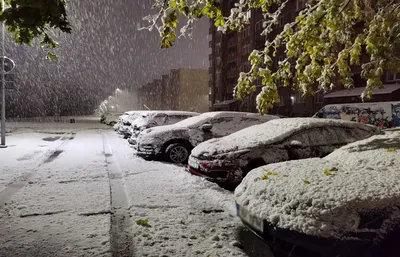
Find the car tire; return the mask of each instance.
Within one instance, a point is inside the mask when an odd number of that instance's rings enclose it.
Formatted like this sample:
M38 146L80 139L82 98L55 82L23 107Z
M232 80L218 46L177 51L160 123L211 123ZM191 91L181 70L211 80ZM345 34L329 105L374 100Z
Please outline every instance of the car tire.
M175 143L170 145L165 149L164 159L167 161L174 163L187 163L190 154L190 150L189 147L183 144L179 143Z

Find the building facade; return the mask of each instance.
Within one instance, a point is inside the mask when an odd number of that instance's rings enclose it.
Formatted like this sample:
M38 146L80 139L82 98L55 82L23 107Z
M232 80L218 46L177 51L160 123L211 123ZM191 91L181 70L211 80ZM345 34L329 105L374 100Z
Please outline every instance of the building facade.
M138 102L138 109L167 110L176 110L189 111L204 112L208 111L208 88L209 75L207 70L201 69L190 69L183 68L171 70L169 74L162 75L160 79L156 79L140 87L136 91Z
M265 37L260 35L263 29L263 17L261 11L253 10L246 15L250 15L250 22L245 26L241 32L236 32L230 31L225 34L218 32L213 23L210 23L209 33L211 38L209 45L210 50L209 61L209 71L210 75L209 88L209 109L214 111L223 110L242 111L257 112L256 103L256 96L261 90L262 86L260 80L256 85L256 92L255 92L242 101L235 100L233 94L233 90L236 84L240 72L248 72L251 68L248 57L252 50L256 49L260 50L264 48L265 41ZM286 116L311 116L317 111L325 105L330 103L351 102L361 102L358 92L360 89L342 91L343 87L337 82L334 91L326 94L318 93L313 96L303 97L291 87L278 86L280 101L271 111L272 114L280 114ZM395 75L387 73L382 79L385 85L389 85L390 90L380 91L373 92L377 94L370 101L396 101L400 100L400 87L397 83L397 80L400 85L400 75ZM276 34L281 31L286 23L294 21L299 12L305 7L306 0L289 0L273 32L267 36L274 38ZM235 0L223 0L220 4L221 11L225 16L229 15L230 9L234 6ZM360 77L360 69L355 66L353 80L354 78L356 88L365 87L365 82ZM284 59L284 51L282 48L273 59L273 69L276 69L278 62ZM334 92L341 91L341 94Z

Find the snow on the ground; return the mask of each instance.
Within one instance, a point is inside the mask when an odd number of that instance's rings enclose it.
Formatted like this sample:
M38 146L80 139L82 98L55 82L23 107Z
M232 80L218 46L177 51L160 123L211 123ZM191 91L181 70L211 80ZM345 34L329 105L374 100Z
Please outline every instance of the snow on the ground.
M232 193L226 191L214 184L193 176L186 172L183 167L160 162L149 162L135 157L127 144L120 144L120 148L114 150L114 155L123 173L128 194L130 207L129 211L134 225L135 256L247 256L239 249L231 244L235 244L236 230L241 224L239 220L234 217L235 213ZM145 227L135 224L139 220L148 220L151 227Z
M123 179L129 202L129 207L126 211L130 216L132 222L133 248L136 256L194 256L248 256L238 246L237 232L242 226L241 222L236 218L232 193L224 190L214 184L193 176L186 172L183 167L159 162L149 162L135 156L134 152L128 143L111 130L87 130L84 125L82 130L77 129L62 138L64 130L52 127L52 134L27 132L24 127L17 133L13 133L7 138L10 145L0 155L2 166L0 174L0 203L6 198L7 205L0 205L0 256L30 256L34 257L73 256L111 256L111 205L109 177L110 167L117 167L123 175ZM19 174L31 174L27 181L20 180L20 176L9 177L12 168ZM148 220L151 227L144 227L135 223L139 220ZM3 190L13 181L17 190ZM38 155L34 152L42 149L46 149ZM3 171L6 166L10 168L7 173ZM42 138L53 138L47 141ZM44 132L39 127L38 132ZM250 253L254 249L247 249Z
M383 135L379 135L360 141L345 146L322 159L317 158L272 164L255 169L248 174L235 192L235 197L237 202L256 216L264 219L278 227L297 231L307 234L325 237L342 237L351 232L360 232L361 213L377 210L389 214L382 227L376 230L377 234L384 235L397 223L400 203L400 171L400 131Z
M79 216L74 213L60 213L55 215L24 217L11 217L0 208L0 256L24 257L28 256L37 257L64 257L68 256L79 257L86 257L90 256L97 257L111 257L109 237L110 221L110 215L88 216Z
M22 174L31 174L27 182L17 177L10 181L10 176L2 170L0 178L5 181L13 182L16 186L25 185L20 190L0 190L0 203L5 199L10 198L5 206L0 206L0 256L30 256L34 257L73 256L111 256L110 247L110 195L106 161L103 151L102 136L98 130L77 130L76 134L68 133L63 139L63 134L31 133L13 134L7 138L9 147L1 150L3 158L0 162L10 169L6 171ZM36 156L34 152L41 148L45 149L43 154ZM20 156L25 156L24 160L20 160ZM51 137L50 141L42 139ZM30 160L27 155L33 156Z
M31 133L14 134L7 136L6 139L7 148L0 148L0 183L8 183L25 173L30 171L38 166L51 152L62 144L67 139L67 135L63 133L55 134L49 134L35 133L29 132Z

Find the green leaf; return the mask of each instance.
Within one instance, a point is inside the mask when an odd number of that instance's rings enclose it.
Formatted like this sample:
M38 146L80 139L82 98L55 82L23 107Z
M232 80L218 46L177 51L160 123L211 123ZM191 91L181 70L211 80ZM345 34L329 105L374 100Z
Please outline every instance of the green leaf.
M302 181L305 183L303 184L309 184L311 183L307 180Z
M171 8L176 8L177 6L177 4L175 0L170 0L169 5Z
M54 54L50 52L47 53L47 58L54 60L57 60L57 56Z
M268 175L263 175L262 178L262 180L268 180L269 179Z
M150 225L148 220L136 220L136 224L144 227L151 227L151 225Z
M278 175L278 173L274 172L268 172L267 175Z
M332 174L329 169L325 169L324 172L324 174L328 176L331 175L332 175Z

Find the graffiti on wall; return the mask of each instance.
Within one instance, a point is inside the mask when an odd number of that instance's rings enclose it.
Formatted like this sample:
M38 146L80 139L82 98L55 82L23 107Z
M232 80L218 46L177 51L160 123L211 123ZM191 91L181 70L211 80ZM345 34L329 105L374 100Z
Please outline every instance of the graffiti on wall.
M381 128L389 128L396 127L400 126L400 104L392 104L387 106L391 108L386 108L377 105L373 107L366 107L351 105L337 105L327 106L322 109L317 115L317 117L323 118L340 119L359 122L373 125L377 126Z

